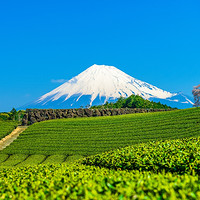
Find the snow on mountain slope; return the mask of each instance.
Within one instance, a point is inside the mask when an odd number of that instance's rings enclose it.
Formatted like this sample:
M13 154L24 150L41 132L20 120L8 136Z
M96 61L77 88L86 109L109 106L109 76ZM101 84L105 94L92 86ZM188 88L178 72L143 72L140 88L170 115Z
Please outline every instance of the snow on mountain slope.
M178 96L178 93L172 93L165 91L145 82L143 82L130 76L118 69L113 66L99 65L95 64L84 71L75 77L48 93L39 98L39 99L31 104L26 106L28 108L77 108L81 106L102 104L108 101L114 101L121 96L123 97L127 97L133 94L139 95L146 99L161 99L181 103L178 99L174 99L174 97ZM187 103L190 108L192 103L188 98L184 98L183 103Z
M112 66L100 65L94 65L89 68L77 76L73 78L59 87L52 91L42 96L38 101L39 102L45 101L48 97L52 97L47 101L53 101L58 100L61 96L66 96L65 101L75 94L80 94L77 102L81 96L86 95L91 95L91 99L90 104L91 105L95 98L99 95L99 97L106 97L105 101L111 97L115 99L121 97L119 96L127 97L133 94L137 94L147 99L151 97L164 98L172 97L174 95L149 84L136 79L126 74L120 70Z

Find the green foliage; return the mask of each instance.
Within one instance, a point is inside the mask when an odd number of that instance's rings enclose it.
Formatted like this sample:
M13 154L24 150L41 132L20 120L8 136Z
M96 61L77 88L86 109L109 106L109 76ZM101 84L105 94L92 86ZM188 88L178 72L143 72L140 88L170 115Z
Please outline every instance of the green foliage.
M6 113L0 113L0 120L5 120L3 121L8 120L10 119L10 115Z
M53 156L49 156L44 160L45 161L41 163L44 164L52 164L61 163L67 159L65 158L69 156L63 155L51 155Z
M68 163L72 163L82 158L84 157L80 155L67 156L69 155L47 155L41 155L35 154L31 155L27 154L0 154L0 168L15 167L31 166L35 165L44 164L55 164Z
M68 156L64 162L65 163L72 163L84 157L80 155L71 155L73 156Z
M26 155L20 154L22 155L16 154L14 154L19 156L17 157L22 157L22 158L21 162L16 163L15 166L19 167L24 166L37 165L44 162L47 156L43 155ZM6 162L2 162L1 164L0 162L0 167L8 167ZM12 160L12 156L8 158L8 160ZM1 154L4 155L6 154ZM25 160L24 158L25 155Z
M5 136L9 134L17 127L18 123L13 121L1 121L0 119L0 139L4 138Z
M18 112L17 111L14 107L10 112L14 115Z
M23 117L26 112L25 110L21 110L17 111L14 107L11 111L6 113L7 112L0 113L0 119L1 121L5 121L9 120L16 121L19 123L22 121Z
M181 139L173 140L161 141L146 143L142 143L138 145L115 150L101 154L93 156L94 157L88 157L83 160L83 164L92 165L110 168L116 169L129 170L151 171L158 172L163 172L161 171L170 172L176 172L182 174L189 172L193 173L200 174L200 137L196 138Z
M0 163L2 163L8 159L9 155L5 154L0 154Z
M148 200L167 199L200 199L200 178L199 180L200 168L200 108L193 109L179 110L167 112L129 115L120 116L55 120L38 123L32 125L24 132L8 147L1 152L0 157L0 199L94 199L117 199L121 200L130 199L144 199ZM90 157L74 162L74 160L82 158L83 155L96 154L107 150L129 145L134 143L135 145L114 150ZM167 138L181 138L191 136L198 136L194 138L170 140L161 141ZM62 164L50 164L44 165L44 163L64 163ZM3 127L7 127L4 121ZM17 152L22 154L13 154Z
M91 109L100 108L132 108L136 108L153 109L172 109L171 107L166 105L167 104L162 104L159 102L157 103L152 101L146 100L141 97L138 95L131 95L130 97L126 98L121 97L118 99L116 103L109 103L107 102L103 105L96 106L92 106Z
M29 155L21 154L15 154L13 155L8 155L8 158L7 156L6 160L3 161L3 166L12 167L10 166L15 166L20 163L24 161L28 156ZM0 166L1 167L2 167L1 163Z
M12 155L0 154L0 199L93 199L145 199L149 200L166 199L192 199L190 200L200 199L200 181L199 177L200 167L200 137L195 138L190 138L143 143L128 147L122 148L90 157L84 158L73 163L74 160L83 157L80 155L75 156L55 155L34 155L16 154ZM187 119L191 118L195 119L194 115L185 115ZM193 125L199 127L199 122L195 124L193 120ZM188 126L190 132L195 131ZM43 163L52 163L46 165ZM54 164L56 163L64 163L62 164Z
M26 111L22 110L17 111L14 107L10 112L9 114L8 112L9 116L9 120L18 121L16 122L21 122Z
M71 199L102 199L106 200L111 199L145 199L149 200L166 199L200 199L200 193L199 189L200 181L198 176L190 175L186 174L182 175L178 175L169 173L164 174L162 173L155 174L151 172L109 170L105 168L101 168L93 166L85 166L77 163L70 165L61 164L53 165L44 165L32 166L18 168L0 169L0 199Z
M71 155L84 155L82 156L92 155L125 146L137 144L143 142L153 141L170 138L171 139L200 135L200 109L196 108L180 110L166 112L146 113L131 114L127 115L104 117L85 118L67 119L51 120L33 124L20 135L12 144L2 151L0 153L13 154L33 154L52 155L56 154Z

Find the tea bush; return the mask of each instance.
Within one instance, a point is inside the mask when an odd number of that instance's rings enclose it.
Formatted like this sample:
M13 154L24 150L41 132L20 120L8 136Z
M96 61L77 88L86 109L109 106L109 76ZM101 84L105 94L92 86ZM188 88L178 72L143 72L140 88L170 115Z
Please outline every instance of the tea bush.
M185 172L200 174L200 137L196 138L192 138L172 140L161 141L145 143L142 143L138 145L128 147L115 150L101 154L89 157L83 159L83 164L92 165L115 169L130 170L150 171L159 172L165 171L166 172L176 172L180 174L187 173Z
M17 168L8 168L0 169L0 199L92 199L96 200L103 199L107 200L112 199L117 199L121 200L126 199L145 199L149 200L156 199L200 199L200 181L198 176L190 175L186 174L182 175L178 175L170 173L160 173L156 174L151 172L129 171L118 171L111 169L101 168L93 166L85 166L77 163L70 165L61 164L51 165L42 165Z
M17 127L18 123L14 121L1 121L0 119L0 139L4 138L5 136L9 134Z

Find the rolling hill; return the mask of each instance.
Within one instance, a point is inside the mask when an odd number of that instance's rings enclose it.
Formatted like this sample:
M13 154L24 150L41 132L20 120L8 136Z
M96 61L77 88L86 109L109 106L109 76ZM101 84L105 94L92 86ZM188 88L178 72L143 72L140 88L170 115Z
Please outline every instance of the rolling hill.
M200 199L199 186L200 182L199 177L200 172L199 168L200 130L200 108L191 108L193 109L178 110L165 112L155 113L132 114L119 116L69 119L52 120L33 124L25 131L8 147L0 152L0 193L0 199L111 199Z
M111 117L102 117L79 119L75 119L55 120L37 123L31 126L10 146L1 152L0 157L0 198L3 199L108 199L118 199L122 200L129 199L200 199L199 186L200 182L199 177L200 172L199 168L200 132L200 108L194 108L192 109L171 111L159 113L135 114ZM83 158L72 163L74 157L68 155L72 153L78 153L84 155L89 154L96 154L88 157ZM95 153L105 151L111 147L116 149L98 154ZM50 155L53 150L56 155ZM80 158L80 155L75 157L75 159ZM132 146L126 146L131 144L135 144ZM128 147L121 148L123 145ZM84 144L87 140L87 146ZM42 153L47 155L38 154Z
M35 154L50 155L56 154L65 155L82 155L84 156L91 155L126 146L144 142L168 139L180 138L200 135L200 108L193 108L191 109L179 110L163 112L153 113L132 114L117 116L106 117L84 118L67 119L51 120L33 124L20 135L12 144L2 151L0 153L3 154L26 154L31 155Z

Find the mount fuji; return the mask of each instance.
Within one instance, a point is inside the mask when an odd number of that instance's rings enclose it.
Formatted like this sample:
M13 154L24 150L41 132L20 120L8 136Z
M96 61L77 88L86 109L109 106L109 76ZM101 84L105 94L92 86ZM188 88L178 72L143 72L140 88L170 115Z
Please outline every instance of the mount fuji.
M95 64L90 67L81 73L50 92L42 96L35 101L22 107L19 109L34 108L39 108L43 109L50 108L55 109L87 107L94 105L98 105L103 104L107 101L110 102L114 102L120 97L127 97L133 94L139 95L145 99L152 100L156 102L160 102L168 105L172 107L183 108L187 108L192 107L193 103L191 99L185 95L181 93L173 93L160 89L157 87L147 83L134 78L125 73L113 66L101 65L97 65Z

